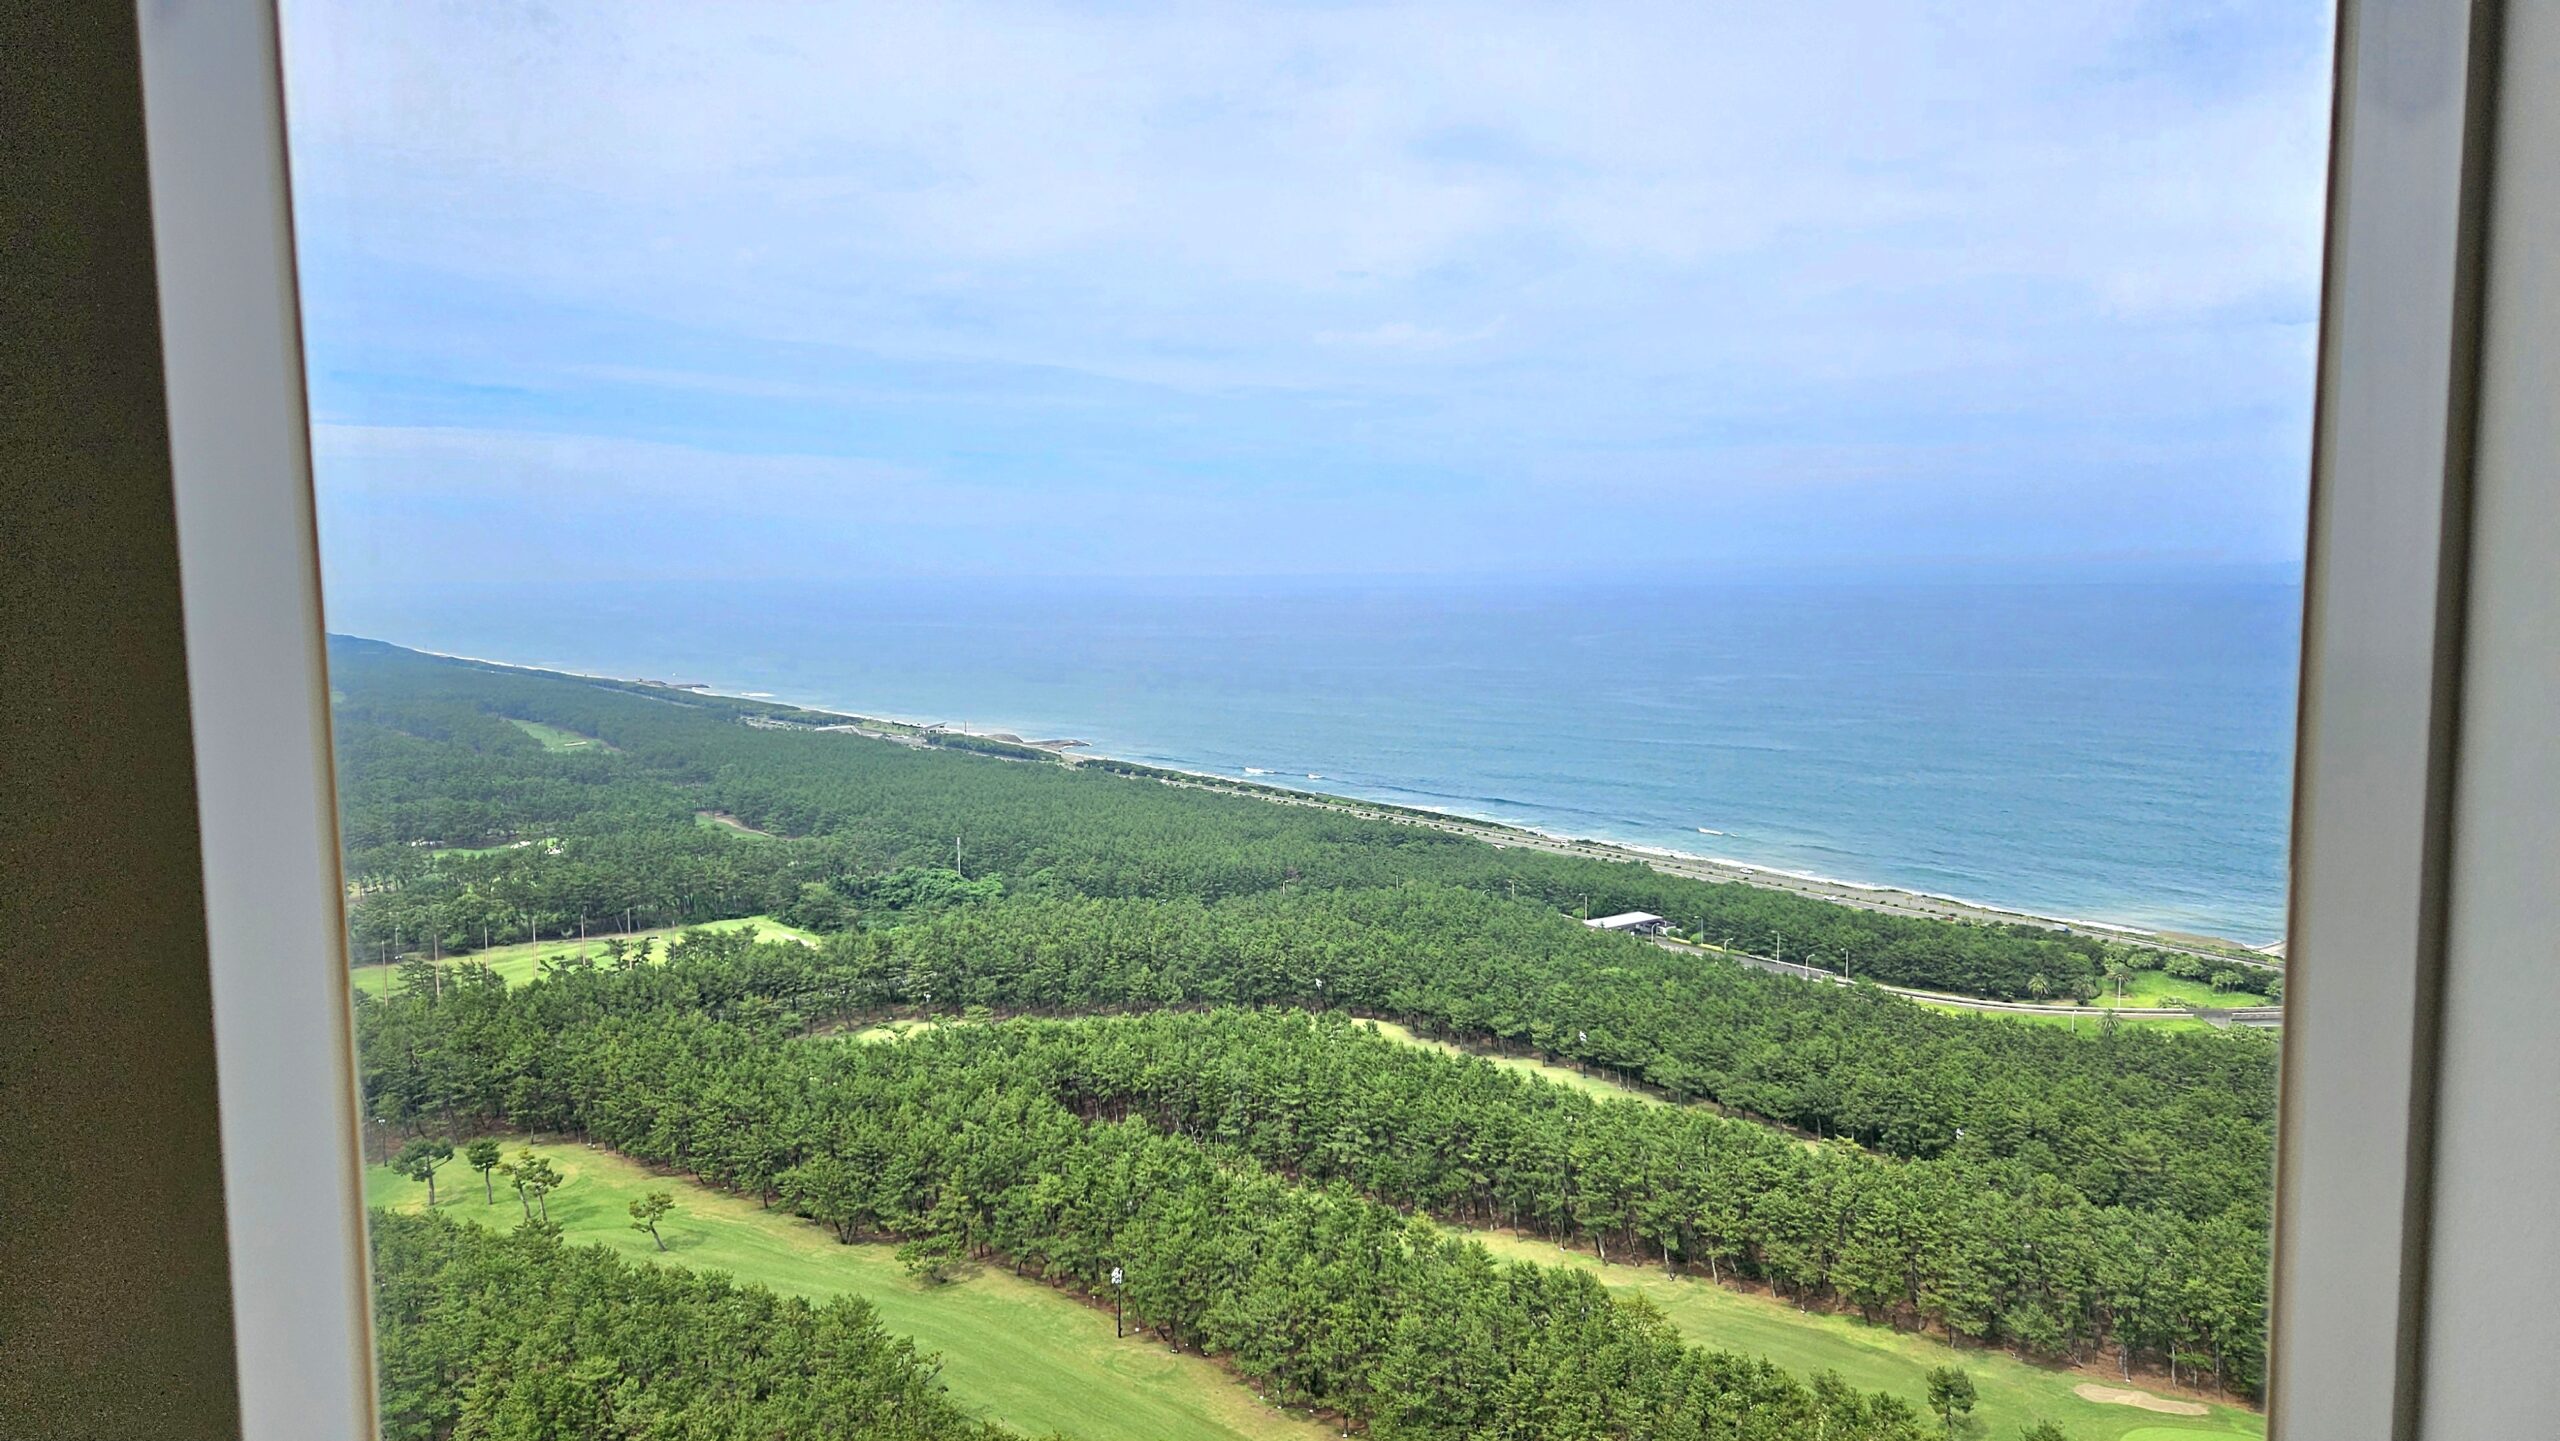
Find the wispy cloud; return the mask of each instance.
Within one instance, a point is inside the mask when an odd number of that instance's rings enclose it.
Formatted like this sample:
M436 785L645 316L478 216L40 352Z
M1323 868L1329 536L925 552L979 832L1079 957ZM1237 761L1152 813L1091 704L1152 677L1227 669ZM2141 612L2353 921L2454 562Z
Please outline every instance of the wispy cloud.
M1499 329L1499 321L1460 331L1428 327L1405 321L1387 321L1366 329L1350 331L1328 330L1319 332L1315 338L1319 345L1361 347L1388 350L1415 351L1434 351L1470 345L1490 339Z
M335 420L375 427L582 436L680 447L652 503L720 483L708 456L837 456L861 463L804 485L859 494L875 473L935 477L895 525L987 527L967 497L1042 490L1055 505L1015 515L1016 540L1120 496L1293 494L1310 483L1422 518L1520 493L1534 510L1613 483L1594 456L1643 451L1714 507L1716 486L1774 446L1812 455L1851 449L1902 478L1872 503L1925 519L1986 480L1950 453L1999 453L2017 484L2091 501L2038 507L2031 550L2199 546L2278 554L2298 544L2326 106L2326 7L2284 3L1731 6L1448 3L1253 8L1015 3L836 7L594 0L505 13L470 4L298 0L288 11L293 132L318 404ZM1093 564L1144 568L1193 550L1181 508L1152 506ZM1214 543L1273 570L1307 566L1281 534L1253 528ZM2167 436L2184 459L2133 472L2108 458ZM347 451L324 478L356 495L379 458ZM404 484L437 484L416 446Z

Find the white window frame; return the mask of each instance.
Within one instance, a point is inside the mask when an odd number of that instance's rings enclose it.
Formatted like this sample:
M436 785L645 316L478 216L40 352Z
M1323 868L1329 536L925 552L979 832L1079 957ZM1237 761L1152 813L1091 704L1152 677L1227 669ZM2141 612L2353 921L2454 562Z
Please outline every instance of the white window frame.
M2414 1436L2423 1371L2424 1296L2465 574L2489 110L2498 6L2473 0L2347 0L2340 9L2299 719L2278 1155L2269 1403L2271 1434L2315 1440Z
M257 1438L360 1438L378 1435L358 1116L306 399L287 171L278 21L272 0L139 0L145 120L199 809L242 1435Z
M2421 1399L2436 1058L2445 943L2489 127L2501 7L2492 0L2345 0L2341 5L2303 666L2269 1398L2273 1435L2310 1441L2414 1436ZM278 1441L375 1435L370 1313L322 622L274 0L140 0L145 102L205 864L243 1434Z

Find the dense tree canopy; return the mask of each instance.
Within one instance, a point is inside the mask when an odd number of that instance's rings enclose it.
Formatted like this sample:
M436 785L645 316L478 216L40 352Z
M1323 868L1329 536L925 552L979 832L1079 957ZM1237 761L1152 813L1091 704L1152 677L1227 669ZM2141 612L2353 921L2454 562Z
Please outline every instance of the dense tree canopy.
M1339 1018L1234 1010L954 1027L875 1047L804 1032L863 1004L863 976L805 948L705 933L674 946L665 966L564 974L511 993L493 984L363 1006L367 1094L376 1114L396 1122L495 1123L576 1134L799 1209L845 1236L947 1237L1094 1284L1124 1217L1065 1206L1068 1196L1126 1195L1132 1155L1172 1168L1139 1188L1154 1199L1185 1174L1220 1187L1248 1173L1351 1192L1400 1212L1533 1229L1619 1253L1765 1280L1790 1294L2046 1356L2112 1344L2131 1353L2196 1355L2234 1387L2254 1387L2263 1349L2264 1229L2246 1207L2190 1219L2170 1207L2095 1201L2053 1171L1968 1138L1932 1158L1900 1161L1842 1141L1818 1146L1752 1121L1634 1099L1604 1103L1482 1063L1399 1045ZM1213 1268L1163 1296L1133 1284L1132 1304L1163 1305L1171 1336L1197 1338L1219 1286ZM1250 1208L1186 1223L1187 1246L1261 1245ZM1114 1191L1089 1177L1107 1159Z
M830 953L847 967L862 1002L1083 1012L1213 1003L1328 1005L1399 1020L1454 1039L1528 1049L1593 1066L1677 1098L1700 1097L1822 1137L1842 1136L1901 1157L1953 1153L1999 1160L2063 1180L2088 1197L2201 1218L2229 1213L2261 1225L2270 1181L2275 1041L2262 1033L2163 1034L2118 1027L2092 1037L1990 1017L1943 1015L1875 991L1820 987L1585 929L1564 917L1459 888L1419 884L1386 891L1279 892L1218 902L1024 898L942 914L883 935L847 938Z

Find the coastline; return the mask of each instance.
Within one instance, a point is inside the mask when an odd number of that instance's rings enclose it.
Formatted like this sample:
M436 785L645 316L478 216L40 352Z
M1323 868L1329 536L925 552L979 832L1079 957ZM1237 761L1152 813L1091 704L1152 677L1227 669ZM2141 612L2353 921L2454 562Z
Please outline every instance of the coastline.
M2230 938L2198 935L2191 938L2120 924L2059 917L1909 889L1823 877L1724 858L1696 856L1664 848L1577 837L1440 811L1427 820L1410 809L1381 810L1356 798L1279 787L1238 784L1216 774L1159 767L1197 778L1202 787L1249 795L1279 791L1304 804L1323 805L1382 820L1427 826L1501 846L1517 846L1589 859L1643 864L1663 873L1712 883L1750 885L1881 913L1969 923L2030 925L2072 934L2092 934L2167 951L2269 970L2283 969L2267 952Z
M2284 940L2263 947L2232 938L2059 916L1909 888L1838 878L1658 846L1569 835L1438 808L1275 784L1289 777L1242 777L1114 755L1082 740L1024 740L1018 729L994 729L839 709L780 698L771 692L726 690L704 683L682 683L519 663L408 646L422 654L478 665L710 697L825 718L834 724L813 728L914 746L939 733L1041 751L1072 768L1100 761L1178 776L1199 787L1281 804L1314 805L1406 825L1423 825L1497 846L1513 846L1612 862L1644 864L1667 874L1713 883L1750 885L1881 913L1977 924L2018 924L2107 938L2198 957L2281 971Z

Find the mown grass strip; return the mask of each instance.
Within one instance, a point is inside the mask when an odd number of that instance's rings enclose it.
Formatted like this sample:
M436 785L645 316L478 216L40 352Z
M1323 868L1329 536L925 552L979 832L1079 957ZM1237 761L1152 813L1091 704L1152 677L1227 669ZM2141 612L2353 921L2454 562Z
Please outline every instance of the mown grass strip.
M1382 1020L1370 1020L1365 1023L1390 1040L1447 1054L1483 1060L1498 1067L1533 1076L1602 1099L1633 1099L1669 1105L1660 1095L1539 1058L1473 1050L1445 1040L1424 1036L1401 1024Z
M2090 1402L2073 1393L2085 1381L2124 1385L2112 1371L2050 1369L2029 1365L2004 1352L1956 1348L1930 1337L1866 1323L1853 1317L1803 1312L1783 1300L1668 1274L1658 1267L1602 1264L1587 1252L1562 1250L1549 1241L1502 1232L1464 1231L1501 1258L1594 1270L1616 1292L1644 1296L1694 1344L1763 1356L1802 1377L1829 1368L1860 1390L1886 1390L1924 1405L1928 1370L1952 1364L1970 1372L1979 1396L1970 1435L2006 1441L2037 1421L2052 1421L2074 1441L2128 1441L2138 1431L2148 1441L2222 1441L2266 1435L2263 1416L2215 1404L2204 1417L2173 1419L2132 1408ZM2136 1388L2159 1389L2150 1378L2137 1378Z
M559 752L582 750L600 750L609 751L614 748L595 738L544 723L509 717L510 723L538 741L546 751Z
M552 940L511 944L444 959L447 966L467 962L487 965L511 987L534 980L545 960L581 957L599 960L608 954L608 941L617 938L636 946L643 938L652 941L661 957L668 942L690 930L724 932L753 927L763 940L795 940L814 947L821 940L817 935L764 915L655 929L610 936L598 935L586 940ZM351 968L355 989L378 996L387 993L396 982L397 965L371 964Z

